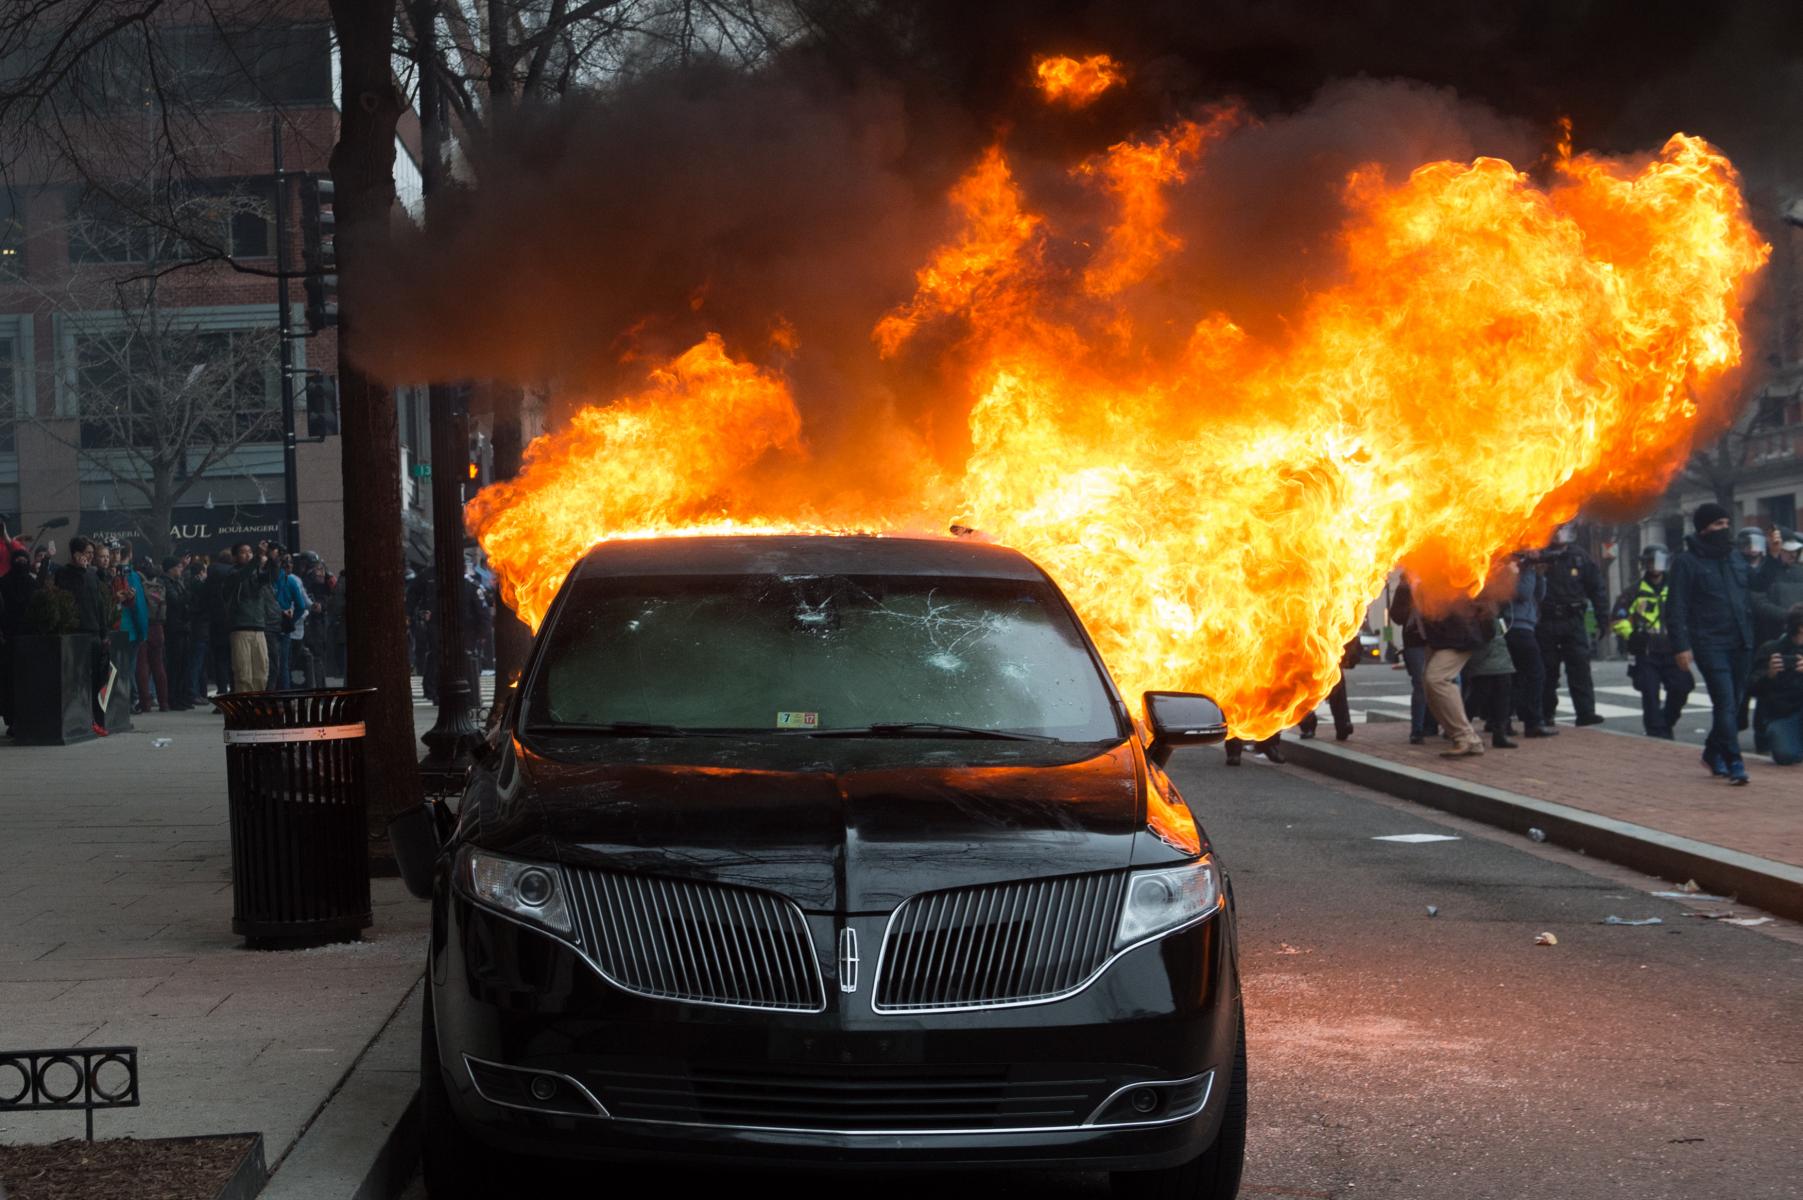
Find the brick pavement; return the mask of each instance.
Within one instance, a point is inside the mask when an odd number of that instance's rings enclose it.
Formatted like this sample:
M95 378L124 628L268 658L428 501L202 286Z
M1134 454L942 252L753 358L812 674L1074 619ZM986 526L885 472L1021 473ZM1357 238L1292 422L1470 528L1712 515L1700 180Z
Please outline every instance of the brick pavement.
M232 903L221 718L207 711L139 716L134 732L68 747L20 747L0 738L0 844L8 851L0 875L0 1050L120 1043L139 1046L142 1108L96 1114L96 1135L160 1136L260 1130L271 1164L282 1157L421 975L428 911L394 880L374 880L375 924L361 943L286 952L248 951L230 929ZM40 1141L82 1134L80 1114L0 1114L0 1141ZM167 748L152 748L156 737L172 738Z
M1422 746L1409 745L1406 722L1374 722L1360 725L1345 748L1424 771L1473 782L1796 866L1803 866L1803 766L1779 768L1760 756L1746 755L1752 784L1737 788L1709 775L1696 747L1591 728L1562 727L1554 739L1522 740L1518 750L1489 750L1481 758L1441 758L1447 743L1435 737ZM1323 735L1332 728L1324 719Z

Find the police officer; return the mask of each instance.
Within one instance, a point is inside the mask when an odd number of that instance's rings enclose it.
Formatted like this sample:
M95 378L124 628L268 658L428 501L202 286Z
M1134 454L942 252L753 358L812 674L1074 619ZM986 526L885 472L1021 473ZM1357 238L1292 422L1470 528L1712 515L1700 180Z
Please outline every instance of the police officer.
M1536 631L1544 667L1541 720L1550 726L1558 703L1558 685L1561 663L1566 669L1577 726L1600 724L1604 719L1597 714L1590 662L1590 636L1584 619L1587 602L1595 611L1600 625L1609 608L1601 570L1576 543L1576 528L1569 523L1558 530L1554 543L1541 555L1547 563L1546 590Z
M1678 668L1664 620L1668 591L1666 573L1671 558L1665 545L1647 545L1640 558L1643 573L1635 588L1622 594L1615 607L1613 629L1634 656L1628 672L1631 680L1643 699L1643 728L1646 736L1674 740L1674 726L1695 683L1690 670Z

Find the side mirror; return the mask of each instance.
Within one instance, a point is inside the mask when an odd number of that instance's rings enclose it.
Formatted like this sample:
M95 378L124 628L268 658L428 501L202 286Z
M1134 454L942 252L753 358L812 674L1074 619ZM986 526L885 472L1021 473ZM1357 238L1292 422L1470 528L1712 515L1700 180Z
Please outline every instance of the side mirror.
M428 899L432 896L434 867L442 845L442 833L435 804L428 802L416 806L391 819L387 826L387 833L400 874L409 892L418 898Z
M1210 697L1192 693L1147 691L1143 696L1147 723L1153 735L1147 756L1160 768L1166 764L1175 748L1180 746L1212 744L1224 741L1228 732L1223 711Z

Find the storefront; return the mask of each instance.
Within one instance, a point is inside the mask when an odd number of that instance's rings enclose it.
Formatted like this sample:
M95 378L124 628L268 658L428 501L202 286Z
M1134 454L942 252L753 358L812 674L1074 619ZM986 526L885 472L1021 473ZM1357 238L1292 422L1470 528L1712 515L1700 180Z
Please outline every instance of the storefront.
M204 553L210 556L241 542L279 541L283 514L281 504L253 503L188 506L179 506L173 510L170 536L173 553ZM116 510L103 511L84 511L80 518L80 532L89 538L118 542L130 539L141 553L149 548L131 513Z

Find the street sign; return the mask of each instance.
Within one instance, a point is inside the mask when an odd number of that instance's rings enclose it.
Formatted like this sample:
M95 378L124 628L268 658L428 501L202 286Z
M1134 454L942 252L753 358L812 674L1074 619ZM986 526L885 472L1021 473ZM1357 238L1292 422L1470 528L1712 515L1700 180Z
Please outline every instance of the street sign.
M420 462L412 464L411 471L412 476L417 479L425 479L431 477L431 464L428 462Z

